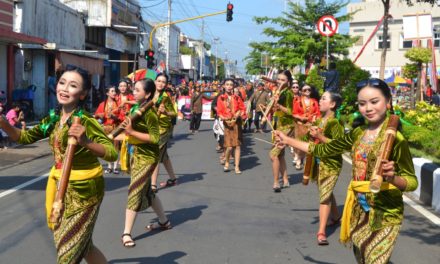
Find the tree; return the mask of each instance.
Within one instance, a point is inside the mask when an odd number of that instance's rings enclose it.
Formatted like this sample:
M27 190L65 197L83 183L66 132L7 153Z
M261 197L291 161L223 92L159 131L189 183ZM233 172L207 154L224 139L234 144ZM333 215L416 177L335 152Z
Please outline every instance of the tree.
M410 49L406 52L404 56L417 66L417 85L416 96L416 100L419 101L422 99L421 92L422 94L421 81L423 65L424 64L430 62L432 59L432 55L431 50L427 48L415 47Z
M309 61L314 61L315 57L322 58L326 52L326 38L315 31L316 24L319 18L325 15L331 14L335 15L349 3L347 2L336 1L331 3L323 0L306 0L303 5L288 1L288 12L283 12L282 16L273 18L265 17L254 17L254 21L258 24L262 24L269 23L273 25L268 27L263 30L263 34L274 39L274 41L256 42L249 43L255 53L250 55L253 59L247 62L256 66L256 52L261 52L269 54L273 58L272 63L279 68L291 68L298 65L302 65ZM330 54L335 56L340 55L348 55L348 50L356 40L347 35L340 34L336 34L330 38ZM353 13L336 17L339 22L349 21ZM252 68L251 64L248 69Z
M380 0L383 4L384 8L384 12L383 31L382 39L384 44L382 49L380 65L379 77L380 79L384 79L384 75L386 59L387 50L388 30L388 19L392 17L389 13L390 5L390 0ZM422 3L430 3L432 6L438 0L405 0L405 1L409 6L413 6L413 2Z
M263 53L257 50L258 49L253 49L244 59L244 61L247 61L246 66L245 64L246 73L252 75L254 75L263 74L264 72L263 62L262 61Z
M416 63L407 63L409 64L405 64L403 68L402 67L403 76L408 79L414 80L418 75L418 67ZM410 101L411 109L414 109L415 107L415 96L414 98L415 92L415 86L413 80L411 83L411 96Z

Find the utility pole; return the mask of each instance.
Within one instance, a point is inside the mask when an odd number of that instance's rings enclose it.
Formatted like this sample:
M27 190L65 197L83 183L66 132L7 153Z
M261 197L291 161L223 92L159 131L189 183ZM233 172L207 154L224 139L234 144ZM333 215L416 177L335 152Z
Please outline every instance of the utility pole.
M168 25L167 28L167 32L166 57L166 71L168 75L170 74L169 72L170 54L170 45L171 25ZM172 0L168 0L168 24L172 23L171 22L171 4Z
M215 62L215 78L219 78L217 77L218 75L218 58L217 60L218 53L218 49L219 39L217 36L215 39L214 37L214 42L216 46Z
M202 20L201 35L201 50L200 67L200 78L198 79L202 80L203 74L204 57L204 20Z

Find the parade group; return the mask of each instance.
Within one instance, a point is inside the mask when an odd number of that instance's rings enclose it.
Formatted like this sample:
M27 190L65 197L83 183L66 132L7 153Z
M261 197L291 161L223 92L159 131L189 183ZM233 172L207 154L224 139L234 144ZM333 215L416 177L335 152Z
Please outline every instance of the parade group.
M172 224L165 214L157 192L162 187L171 187L178 183L167 149L167 144L172 136L177 114L176 100L180 94L188 92L191 96L189 133L197 133L200 126L203 98L212 100L212 107L219 160L225 172L229 172L233 160L235 174L240 174L240 151L244 132L272 133L272 147L268 156L272 162L273 182L272 191L278 193L290 186L287 171L286 153L290 154L297 171L308 165L311 169L311 180L317 182L320 198L318 231L316 237L317 245L328 245L325 228L341 224L340 243L352 245L357 263L388 263L403 221L403 191L414 191L418 184L406 139L398 131L388 160L380 160L383 182L378 193L372 193L368 187L386 136L386 128L393 110L390 88L380 79L369 79L357 84L357 101L361 115L353 124L350 131L346 131L337 117L342 100L337 88L328 88L321 95L313 86L295 81L289 70L279 71L276 80L265 79L256 83L238 83L233 78L207 84L191 83L176 88L168 86L169 81L166 74L160 73L155 80L143 79L132 82L124 78L115 86L109 86L106 91L107 99L98 106L95 114L89 114L83 106L90 89L88 75L80 67L68 67L59 78L56 87L58 106L38 124L27 131L10 125L5 116L0 116L0 128L14 141L24 144L30 144L47 137L54 156L54 164L51 170L46 189L46 209L48 226L53 231L58 263L80 263L83 258L89 263L107 263L106 258L92 241L93 231L104 195L104 174L120 173L119 168L129 173L131 177L121 242L124 247L136 246L131 234L137 213L151 207L158 216L158 222L145 226L146 231L172 229ZM78 144L74 154L61 219L55 223L49 220L66 156L66 149L72 137ZM333 191L342 168L342 153L351 152L353 167L351 180L343 213L338 212ZM159 163L164 165L169 177L166 181L158 183ZM124 132L110 140L109 134L121 127ZM142 112L141 107L151 100L153 106ZM104 171L98 157L108 162ZM71 121L75 117L80 117L80 124ZM141 116L137 119L130 119L136 113ZM256 130L251 129L253 123Z

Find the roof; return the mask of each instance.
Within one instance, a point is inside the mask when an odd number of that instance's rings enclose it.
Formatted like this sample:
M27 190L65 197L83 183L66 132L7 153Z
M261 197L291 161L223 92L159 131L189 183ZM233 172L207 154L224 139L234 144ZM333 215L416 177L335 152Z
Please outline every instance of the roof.
M5 28L0 28L0 42L12 43L17 44L17 43L36 44L45 44L48 42L45 39L28 35L20 33L15 32L11 30L3 29Z

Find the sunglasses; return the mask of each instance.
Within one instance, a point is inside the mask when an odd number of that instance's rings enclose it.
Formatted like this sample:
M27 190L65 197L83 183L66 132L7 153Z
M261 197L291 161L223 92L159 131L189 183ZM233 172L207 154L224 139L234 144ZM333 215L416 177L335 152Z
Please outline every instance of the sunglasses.
M356 86L356 87L358 90L362 88L367 86L378 87L388 88L388 86L385 82L380 79L376 78L371 78L369 79L363 80L357 83Z
M298 89L300 87L298 86L292 86L292 88L294 88Z
M311 92L311 89L305 88L307 89L302 89L302 92Z

